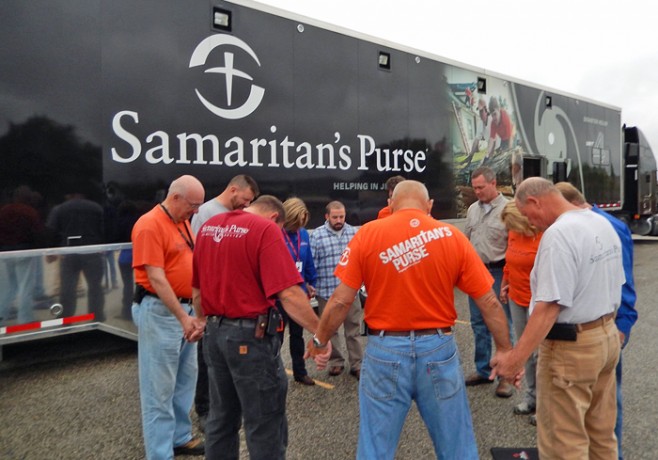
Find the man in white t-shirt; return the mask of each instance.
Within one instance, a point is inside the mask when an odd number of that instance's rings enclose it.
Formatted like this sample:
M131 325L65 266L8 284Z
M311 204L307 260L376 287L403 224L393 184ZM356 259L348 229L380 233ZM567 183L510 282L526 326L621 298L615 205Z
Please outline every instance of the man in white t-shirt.
M523 334L514 349L492 360L493 375L520 380L524 363L536 347L540 346L537 373L537 433L540 458L563 458L566 451L572 458L617 459L617 444L614 432L616 413L615 370L619 357L621 346L614 316L621 300L621 287L625 281L620 240L612 226L605 218L587 209L582 209L567 201L553 184L545 179L535 177L525 180L519 187L515 198L517 206L533 225L545 231L540 244L531 278L532 297L530 318Z

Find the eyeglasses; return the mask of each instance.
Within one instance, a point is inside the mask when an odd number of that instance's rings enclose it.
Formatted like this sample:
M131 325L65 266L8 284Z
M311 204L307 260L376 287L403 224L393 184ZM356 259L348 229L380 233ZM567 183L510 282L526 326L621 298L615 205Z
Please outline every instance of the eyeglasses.
M197 209L204 203L194 203L189 200L184 196L181 195L181 196L187 203L192 209Z

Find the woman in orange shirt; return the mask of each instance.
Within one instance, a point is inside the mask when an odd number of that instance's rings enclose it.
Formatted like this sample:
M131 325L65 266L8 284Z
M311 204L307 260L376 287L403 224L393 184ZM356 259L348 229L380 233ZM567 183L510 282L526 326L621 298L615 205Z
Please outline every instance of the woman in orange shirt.
M506 253L506 264L503 270L500 297L501 302L508 302L517 340L522 335L528 320L531 296L530 281L530 274L533 267L542 233L536 228L519 212L514 201L509 201L500 215L508 231L508 245ZM514 407L514 414L531 414L535 412L536 404L536 367L537 361L536 354L534 353L525 365L525 377L527 389L523 401Z

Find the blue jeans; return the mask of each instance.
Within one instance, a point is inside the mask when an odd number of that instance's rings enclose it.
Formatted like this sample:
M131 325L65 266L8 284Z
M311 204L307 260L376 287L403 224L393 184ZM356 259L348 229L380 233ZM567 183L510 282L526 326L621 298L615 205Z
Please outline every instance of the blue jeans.
M250 460L284 460L288 441L288 427L285 413L288 381L280 354L281 343L278 334L273 336L266 335L261 339L255 338L253 322L237 325L222 323L219 318L209 316L203 341L204 356L208 369L210 396L210 409L206 425L205 455L209 459L239 460L239 431L243 418L247 445Z
M133 319L138 328L138 357L141 409L146 458L150 460L173 459L173 448L189 442L192 438L192 424L190 416L194 395L197 375L197 345L184 340L182 326L166 306L157 297L145 296L141 303L132 305ZM193 312L191 305L182 304L191 316Z
M489 364L492 356L492 336L485 323L480 311L472 298L469 296L469 307L471 319L471 326L474 334L475 346L474 358L476 370L479 375L483 377L489 377L491 372L491 368ZM500 293L500 287L503 275L503 268L489 268L490 273L494 279L493 289L497 297ZM510 333L510 337L513 343L512 320L510 310L508 304L503 304L503 308L508 320L508 326Z
M394 458L401 431L413 399L429 432L438 459L478 459L478 454L464 382L456 344L452 335L438 334L414 337L369 336L362 367L359 387L360 423L357 456L359 460L382 460Z

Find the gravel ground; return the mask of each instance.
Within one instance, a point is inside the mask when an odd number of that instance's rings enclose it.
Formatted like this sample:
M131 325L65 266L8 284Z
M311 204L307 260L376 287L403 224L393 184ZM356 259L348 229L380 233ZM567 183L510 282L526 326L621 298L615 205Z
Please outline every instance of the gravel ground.
M137 375L136 343L97 331L5 346L0 370L0 459L143 459ZM641 317L633 332L630 344L624 352L625 436L625 459L658 459L658 440L655 435L658 417L655 407L658 390L656 378L658 337L655 333L658 323L658 313L653 302L658 286L658 280L654 274L658 264L654 256L656 241L636 241L635 275L639 298L638 307ZM312 377L329 385L303 386L290 381L288 399L288 415L290 428L289 459L354 459L358 425L357 381L346 373L338 377L327 377L326 372L317 372L311 363L308 370ZM536 446L535 428L527 423L527 417L512 415L512 406L521 400L518 394L507 400L494 397L492 384L467 389L481 458L490 458L489 449L495 446ZM412 408L404 428L396 459L433 459L430 440L416 410ZM467 324L458 323L456 333L465 374L472 372L472 334ZM457 304L460 320L468 320L466 298L458 293ZM289 362L287 348L284 343L284 361ZM243 445L243 459L248 457Z

